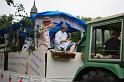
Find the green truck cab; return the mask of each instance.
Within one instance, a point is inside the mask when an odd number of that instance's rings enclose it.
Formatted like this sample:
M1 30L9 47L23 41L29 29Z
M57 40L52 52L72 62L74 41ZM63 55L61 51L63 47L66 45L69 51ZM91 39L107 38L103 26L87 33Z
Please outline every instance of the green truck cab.
M80 46L81 51L83 51L84 55L84 61L83 59L84 64L81 66L79 68L73 80L73 82L94 82L98 81L105 82L117 82L124 81L124 13L122 13L120 14L111 16L103 18L96 20L91 21L87 23L87 29L85 39L86 37L85 41L82 37L83 41L79 44L83 46ZM107 43L108 40L112 38L114 34L118 34L118 37L115 39L118 39L118 41L108 41L113 43ZM108 46L105 44L108 44L109 49L105 48Z

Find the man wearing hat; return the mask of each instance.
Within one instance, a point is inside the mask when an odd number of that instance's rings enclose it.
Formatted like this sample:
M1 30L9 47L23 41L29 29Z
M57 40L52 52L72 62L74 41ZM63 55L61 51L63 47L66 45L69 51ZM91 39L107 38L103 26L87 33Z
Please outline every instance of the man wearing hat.
M39 31L40 37L40 45L38 49L39 50L45 53L46 53L47 49L50 48L50 39L49 32L48 28L54 28L55 26L56 25L51 22L51 18L49 17L44 17L43 23L40 27Z
M47 49L50 48L50 39L49 32L48 28L53 28L55 25L51 22L51 18L49 17L44 17L43 21L39 29L39 33L40 37L38 51L40 51L40 54L36 54L39 58L40 59L46 60L45 59L45 53L47 53ZM40 76L45 77L45 61L42 61L42 64L39 65L38 63L39 67L38 66L37 71L42 75Z

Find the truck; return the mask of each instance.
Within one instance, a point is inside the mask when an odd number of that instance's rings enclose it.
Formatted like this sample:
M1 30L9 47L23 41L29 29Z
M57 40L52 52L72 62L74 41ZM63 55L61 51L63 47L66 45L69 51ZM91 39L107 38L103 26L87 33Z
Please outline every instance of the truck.
M124 81L124 13L119 14L115 15L114 15L98 19L97 20L93 20L89 22L87 22L87 28L86 33L84 39L82 37L82 40L79 46L81 51L82 51L83 55L83 62L84 62L82 66L80 66L75 75L73 82L97 82L95 81L104 82L119 82ZM106 45L105 45L107 40L111 38L113 36L113 32L118 32L120 36L118 36L118 40L120 41L119 48L117 49L106 49ZM117 42L113 43L115 44L109 45L109 47L112 46L112 47L117 44Z

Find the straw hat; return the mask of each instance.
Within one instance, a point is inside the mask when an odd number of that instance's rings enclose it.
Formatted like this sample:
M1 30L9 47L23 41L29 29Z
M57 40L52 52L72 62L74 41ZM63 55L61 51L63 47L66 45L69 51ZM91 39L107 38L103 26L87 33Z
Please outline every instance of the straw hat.
M49 21L51 21L51 18L49 17L44 17L44 21L43 19L44 22Z

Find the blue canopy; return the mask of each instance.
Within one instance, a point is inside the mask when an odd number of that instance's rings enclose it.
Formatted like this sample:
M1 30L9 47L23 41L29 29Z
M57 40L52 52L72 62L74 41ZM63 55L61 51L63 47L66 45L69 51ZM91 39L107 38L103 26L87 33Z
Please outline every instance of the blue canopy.
M49 17L57 16L64 17L72 20L82 26L83 30L86 30L87 26L86 27L86 22L85 21L78 18L67 13L56 11L45 11L47 12L42 12L37 14L33 14L30 18L33 20L35 20L36 17L40 17L51 16Z
M50 17L57 16L64 17L68 19L73 20L73 22L74 22L80 25L81 27L82 25L82 30L86 30L87 26L86 28L86 22L85 21L78 18L69 14L63 12L53 11L47 11L45 12L34 14L30 17L29 18L33 20L34 22L37 17L41 17L50 16ZM17 23L12 25L12 26L1 29L0 30L0 35L1 35L5 34L9 32L18 30L20 28L21 24L23 24L24 21L22 19L21 21ZM60 23L56 23L56 27L52 29L49 29L49 30L51 37L50 35L51 39L54 33L55 34L59 29L60 31L60 26L62 23L61 21ZM27 30L25 34L25 32L21 32L20 34L22 37L26 37L27 36L29 31L30 31L32 27L30 26L28 26L28 29L26 26ZM71 27L70 24L66 23L66 24L68 27L68 32L70 32L79 31L76 29Z

